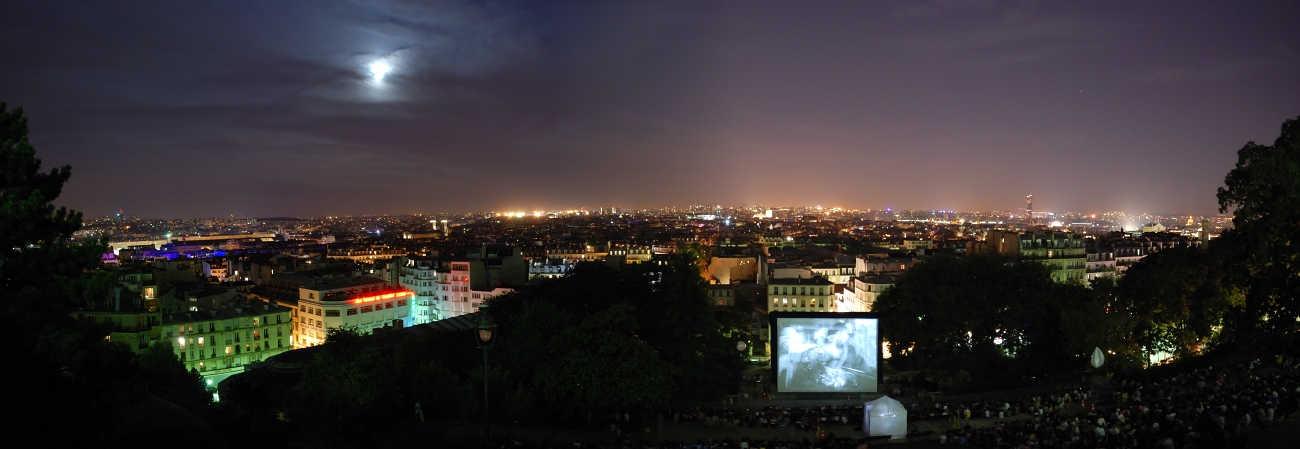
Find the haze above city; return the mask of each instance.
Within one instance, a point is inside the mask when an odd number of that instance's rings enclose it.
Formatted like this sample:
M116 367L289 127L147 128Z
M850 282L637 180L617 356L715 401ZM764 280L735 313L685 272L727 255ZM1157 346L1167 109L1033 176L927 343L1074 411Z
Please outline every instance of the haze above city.
M1218 212L1214 194L1246 141L1272 144L1283 121L1300 113L1299 3L1079 3L993 2L817 3L817 7L771 2L464 3L423 6L400 2L140 3L109 1L71 6L60 2L19 2L0 7L0 48L7 66L0 74L0 101L26 109L32 142L46 169L71 164L74 174L57 203L97 217L124 211L144 218L305 216L621 208L629 210L693 204L817 205L858 209L1020 210L1027 194L1035 195L1035 211L1117 211L1204 215Z

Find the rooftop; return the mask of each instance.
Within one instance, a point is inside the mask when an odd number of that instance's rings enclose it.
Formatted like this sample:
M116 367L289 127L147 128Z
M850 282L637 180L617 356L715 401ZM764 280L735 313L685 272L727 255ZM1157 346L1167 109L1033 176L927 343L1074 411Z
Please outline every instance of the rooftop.
M790 285L833 285L833 282L823 277L816 276L809 278L774 278L769 281L769 284Z

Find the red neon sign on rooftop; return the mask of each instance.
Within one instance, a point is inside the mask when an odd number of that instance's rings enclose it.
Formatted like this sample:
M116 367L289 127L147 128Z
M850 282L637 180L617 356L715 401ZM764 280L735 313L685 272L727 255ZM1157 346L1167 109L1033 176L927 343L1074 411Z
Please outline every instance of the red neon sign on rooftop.
M355 304L361 304L371 302L386 300L403 297L411 296L413 292L407 291L401 291L403 292L398 292L375 295L355 298L351 301Z

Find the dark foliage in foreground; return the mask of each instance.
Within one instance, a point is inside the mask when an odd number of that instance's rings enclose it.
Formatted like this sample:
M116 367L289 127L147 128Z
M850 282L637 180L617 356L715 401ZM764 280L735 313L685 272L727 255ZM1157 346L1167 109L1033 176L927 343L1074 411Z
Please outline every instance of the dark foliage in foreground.
M50 445L71 446L75 444L126 445L138 440L137 436L158 425L139 418L136 413L156 396L148 389L202 403L209 399L194 373L187 373L177 358L140 360L123 345L106 341L108 327L72 319L71 312L81 303L105 298L114 284L114 273L96 270L107 245L102 241L68 244L74 232L81 228L81 213L52 205L72 173L67 165L42 174L40 161L28 139L28 123L20 108L11 110L0 102L0 338L11 346L10 363L0 378L15 394L11 401L23 409L7 418L6 428L17 429L17 437L30 436ZM76 431L66 431L66 423L76 423Z

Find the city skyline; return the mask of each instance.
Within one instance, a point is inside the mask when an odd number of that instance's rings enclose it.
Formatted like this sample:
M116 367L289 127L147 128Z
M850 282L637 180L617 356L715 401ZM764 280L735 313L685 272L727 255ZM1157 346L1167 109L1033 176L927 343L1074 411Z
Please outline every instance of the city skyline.
M1026 194L1035 194L1035 210L1121 211L1189 215L1217 214L1216 191L1247 141L1270 144L1283 120L1300 115L1300 48L1290 19L1300 13L1296 3L1091 5L1019 3L822 4L816 9L761 2L690 4L593 3L404 5L399 3L136 4L112 1L74 7L41 2L8 5L0 16L0 45L12 70L0 72L0 101L26 109L33 144L46 169L71 164L74 172L58 203L96 218L124 209L141 217L395 215L434 211L559 210L603 204L633 210L676 204L798 204L859 209L1017 211Z
M645 213L663 214L673 211L683 215L713 215L710 211L721 210L732 212L717 217L756 218L766 210L788 214L816 213L823 211L827 213L928 213L947 214L953 216L965 214L996 216L1005 216L1010 220L1022 220L1027 212L1024 208L1017 210L982 210L915 208L854 208L816 205L734 204L710 204L695 203L691 204L638 208L587 206L539 210L430 210L408 213L380 213L300 214L270 214L254 216L216 213L192 216L143 216L124 209L104 215L95 216L85 215L86 219L189 220L211 220L284 219L374 217L454 216L466 217L541 218L552 216L599 214L617 215ZM1159 217L1168 219L1183 217L1210 217L1231 218L1231 213L1212 213L1204 214L1142 211L1103 210L1091 211L1068 210L1037 210L1032 212L1037 220L1053 216L1134 216ZM733 212L742 208L754 213L753 217Z

